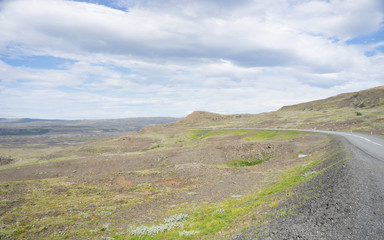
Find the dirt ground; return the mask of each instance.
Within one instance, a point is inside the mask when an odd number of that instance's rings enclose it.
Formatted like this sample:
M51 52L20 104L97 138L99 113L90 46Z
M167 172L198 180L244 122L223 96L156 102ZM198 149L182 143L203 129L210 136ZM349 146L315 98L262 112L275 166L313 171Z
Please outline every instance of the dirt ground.
M231 199L254 192L270 184L279 177L279 173L292 167L305 163L308 157L299 157L299 153L303 156L309 156L323 147L322 143L327 140L327 136L322 135L301 133L291 138L285 139L272 138L261 141L244 141L244 137L254 134L256 130L238 135L225 134L197 141L181 141L158 148L150 149L155 144L161 144L160 139L134 134L126 135L122 137L107 140L98 140L73 148L73 153L83 156L74 159L55 162L42 162L35 164L10 168L0 171L0 181L4 182L46 179L53 178L64 178L66 182L96 186L114 192L111 197L116 200L136 201L129 207L116 210L113 215L117 226L127 224L122 219L133 219L136 224L150 223L162 218L165 212L177 206L188 203L197 205L206 202L217 202L227 199ZM239 159L253 160L261 158L268 155L269 160L257 165L245 167L235 167L228 164ZM105 152L94 152L102 142ZM15 196L10 195L4 196L9 199L16 198L17 192Z

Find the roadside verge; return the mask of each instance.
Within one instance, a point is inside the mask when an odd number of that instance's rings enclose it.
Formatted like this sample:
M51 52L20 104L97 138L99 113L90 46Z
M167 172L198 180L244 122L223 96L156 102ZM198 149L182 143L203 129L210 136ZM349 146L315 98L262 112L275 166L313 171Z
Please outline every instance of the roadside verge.
M244 230L240 233L233 235L231 239L309 239L347 239L356 236L356 229L355 225L356 214L354 200L351 196L351 191L354 191L351 184L352 174L350 163L352 156L349 148L346 147L346 142L342 138L338 137L330 141L331 147L327 151L328 153L323 161L317 165L306 174L310 174L306 181L298 185L292 190L290 195L265 217L257 222L251 227Z

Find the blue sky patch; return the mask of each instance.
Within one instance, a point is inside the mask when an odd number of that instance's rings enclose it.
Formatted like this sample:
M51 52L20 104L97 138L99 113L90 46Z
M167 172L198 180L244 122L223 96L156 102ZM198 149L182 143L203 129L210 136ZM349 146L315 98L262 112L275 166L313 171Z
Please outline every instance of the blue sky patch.
M134 73L131 69L123 67L117 66L113 66L112 69L117 72L125 74L132 74Z
M0 56L0 60L12 66L20 67L24 67L40 69L67 69L67 65L75 63L75 61L69 59L53 57L54 56L39 56L33 55L31 56L26 56L14 58L12 58L4 56Z
M83 2L95 4L102 5L112 8L125 11L127 10L127 7L122 5L119 1L111 0L73 0L79 2ZM133 3L132 6L134 5Z
M377 47L372 51L368 51L364 53L366 55L364 56L371 57L379 53L384 53L384 45Z
M380 51L380 52L384 53L384 45L381 46L376 48L376 50Z
M361 35L352 39L347 41L346 44L350 45L353 44L372 44L384 41L384 28L383 28L378 31L374 33L365 35Z

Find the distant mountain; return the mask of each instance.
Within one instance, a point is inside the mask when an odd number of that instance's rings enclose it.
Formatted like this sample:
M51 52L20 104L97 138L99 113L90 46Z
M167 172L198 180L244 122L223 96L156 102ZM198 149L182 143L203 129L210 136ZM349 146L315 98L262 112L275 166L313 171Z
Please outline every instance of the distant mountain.
M4 118L0 119L0 135L39 135L49 133L62 133L85 132L92 132L96 131L101 132L109 132L124 133L132 131L137 131L146 126L156 124L164 124L173 122L179 120L178 118L160 117L151 117L147 118L133 118L117 119L95 120L58 120L36 119L27 118L17 119L8 119Z
M13 119L9 118L0 118L0 124L21 124L35 122L51 122L66 121L64 120L57 120L41 119L23 118L17 118Z

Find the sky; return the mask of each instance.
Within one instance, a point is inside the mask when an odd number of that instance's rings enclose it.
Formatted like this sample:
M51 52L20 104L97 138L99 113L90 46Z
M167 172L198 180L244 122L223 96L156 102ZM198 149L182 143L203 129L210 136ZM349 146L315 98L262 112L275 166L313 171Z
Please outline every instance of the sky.
M46 0L0 0L0 118L93 119L164 116L182 117L196 110L226 114L267 112L276 110L283 106L329 97L338 94L366 89L384 84L384 0L204 0Z

